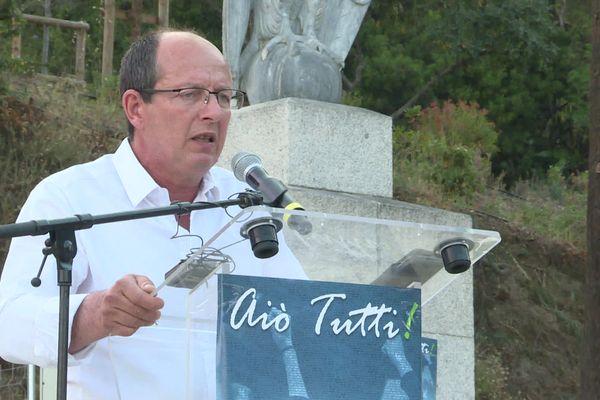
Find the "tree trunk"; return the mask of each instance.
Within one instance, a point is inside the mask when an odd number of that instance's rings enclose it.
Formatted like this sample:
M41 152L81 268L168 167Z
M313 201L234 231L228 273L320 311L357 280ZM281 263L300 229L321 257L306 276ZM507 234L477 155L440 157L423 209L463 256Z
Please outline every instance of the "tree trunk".
M48 72L49 45L49 39L50 41L49 33L49 29L48 25L43 25L43 35L42 58L42 73L47 74ZM51 6L51 0L45 0L44 9L44 17L52 17Z
M449 65L436 75L429 80L417 93L402 106L390 115L394 121L402 117L405 112L411 107L426 93L443 77L451 72L458 67L463 65L465 62L465 60L459 60L453 64Z
M132 40L137 40L141 36L142 28L143 0L132 0L131 12L130 16L131 20L130 19L131 27L131 34Z
M595 400L600 399L600 0L593 0L593 11L591 76L590 95L590 102L591 126L589 138L589 170L587 224L587 250L588 256L585 291L585 310L583 339L582 344L580 398L584 400Z

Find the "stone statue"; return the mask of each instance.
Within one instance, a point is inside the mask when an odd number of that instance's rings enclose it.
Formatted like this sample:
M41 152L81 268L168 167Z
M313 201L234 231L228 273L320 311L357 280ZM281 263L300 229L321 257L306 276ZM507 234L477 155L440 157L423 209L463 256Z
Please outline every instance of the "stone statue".
M367 10L371 0L223 0L223 52L230 65L235 87L247 92L251 105L286 97L297 97L339 103L342 95L342 81L341 70ZM251 16L251 31L246 40Z

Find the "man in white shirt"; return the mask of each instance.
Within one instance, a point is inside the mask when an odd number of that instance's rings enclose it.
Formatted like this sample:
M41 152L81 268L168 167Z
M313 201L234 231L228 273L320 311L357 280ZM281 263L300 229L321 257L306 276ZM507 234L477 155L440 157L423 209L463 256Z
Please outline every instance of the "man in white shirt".
M72 167L46 178L32 191L18 218L18 222L68 217L77 214L98 214L165 206L177 201L220 201L246 189L229 172L214 166L224 145L231 113L243 100L243 93L233 89L228 66L219 50L208 41L190 32L167 31L148 35L135 42L122 60L121 73L122 106L129 122L129 136L114 154L106 155L93 162ZM73 278L70 301L68 399L100 399L135 398L154 399L181 398L185 390L178 379L183 348L169 349L152 328L165 311L182 304L156 295L156 285L164 280L164 274L230 220L236 210L210 209L179 217L167 216L95 226L91 229L76 231L78 251L73 263ZM0 284L0 356L8 361L46 366L55 365L57 358L58 301L55 261L49 258L38 288L31 287L30 282L40 264L44 236L13 238ZM302 278L304 273L297 265L283 266L285 253L264 262L252 260L248 245L247 262L236 262L236 273ZM194 377L206 387L200 394L201 398L214 398L213 366L209 356L204 363L204 376ZM238 256L244 258L244 250L236 249ZM203 350L210 353L214 344Z

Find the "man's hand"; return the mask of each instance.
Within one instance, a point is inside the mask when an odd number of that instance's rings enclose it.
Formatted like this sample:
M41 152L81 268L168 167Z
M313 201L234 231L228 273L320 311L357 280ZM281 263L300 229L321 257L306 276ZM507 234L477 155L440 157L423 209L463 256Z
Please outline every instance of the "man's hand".
M164 301L156 296L156 288L149 278L139 275L127 275L119 280L110 288L104 291L91 293L85 298L74 316L69 353L75 353L92 343L109 335L122 336L132 336L141 326L149 326L155 323L160 317L160 310L164 305Z

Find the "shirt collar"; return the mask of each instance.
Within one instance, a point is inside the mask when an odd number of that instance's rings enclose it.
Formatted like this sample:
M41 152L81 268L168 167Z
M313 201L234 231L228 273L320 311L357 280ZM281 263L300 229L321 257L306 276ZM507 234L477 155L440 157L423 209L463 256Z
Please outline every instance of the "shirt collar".
M133 206L137 207L150 193L159 188L158 184L153 179L140 163L135 155L127 138L124 139L114 155L114 165L125 190Z
M114 165L125 190L133 206L138 207L142 201L150 196L153 192L164 191L168 201L168 195L165 189L160 187L141 164L135 155L128 140L124 139L114 155ZM195 201L211 201L219 198L219 193L213 176L210 171L203 177L201 188L196 197Z
M202 182L201 187L195 200L196 201L214 201L219 199L219 191L217 186L213 175L210 169L203 178Z

